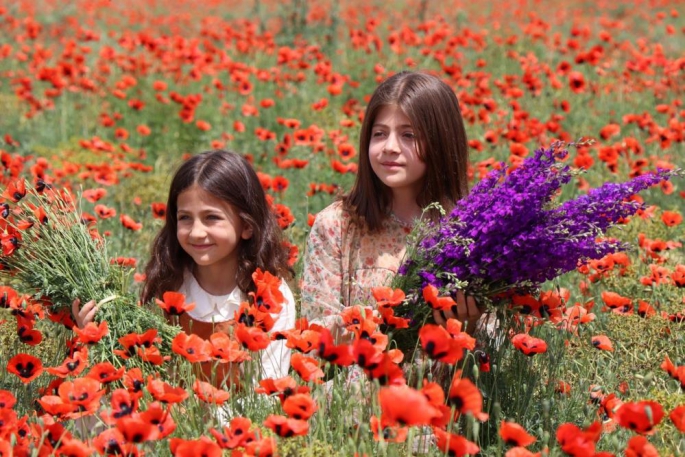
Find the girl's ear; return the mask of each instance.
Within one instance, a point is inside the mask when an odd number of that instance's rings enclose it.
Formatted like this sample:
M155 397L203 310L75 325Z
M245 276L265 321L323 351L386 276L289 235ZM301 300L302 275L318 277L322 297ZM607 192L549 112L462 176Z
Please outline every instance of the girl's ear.
M246 223L241 234L241 238L245 240L247 240L251 238L253 234L253 229L252 225Z

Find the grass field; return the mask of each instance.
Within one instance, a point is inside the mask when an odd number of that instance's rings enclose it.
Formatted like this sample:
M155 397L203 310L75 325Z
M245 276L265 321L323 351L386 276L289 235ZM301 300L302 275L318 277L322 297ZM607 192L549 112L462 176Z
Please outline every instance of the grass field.
M152 238L163 223L156 213L165 202L171 174L184 159L205 149L226 148L246 155L257 170L291 246L292 260L299 279L306 239L313 216L352 185L356 171L359 130L368 98L381 80L403 69L425 70L439 76L456 90L466 124L470 153L470 188L501 162L514 165L553 141L591 140L585 146L570 149L567 164L584 171L558 197L565 201L607 182L621 182L658 168L685 168L685 9L680 1L401 1L255 0L248 2L165 0L0 1L0 138L2 203L12 203L6 189L20 178L81 194L80 209L106 241L108 255L130 266L131 292L137 294ZM275 395L230 391L231 417L249 419L257 437L251 444L234 437L237 426L222 431L214 410L194 390L191 364L177 355L161 369L165 381L186 391L186 400L159 400L149 382L118 420L106 420L126 390L122 380L106 386L99 403L71 413L48 414L35 401L60 394L55 383L72 386L96 363L61 378L44 371L28 383L7 369L18 354L37 356L45 367L62 366L72 332L44 317L42 307L27 298L10 304L6 290L0 321L0 455L82 455L99 454L198 455L222 455L211 429L220 430L234 446L226 455L469 455L685 455L685 224L685 179L676 178L641 193L646 208L609 234L634 246L624 255L594 261L545 285L540 303L556 308L560 321L543 315L526 322L530 334L546 341L547 350L529 358L508 341L488 347L492 370L484 372L472 352L463 360L464 379L477 385L488 420L478 421L473 413L457 414L445 427L452 439L433 431L438 445L414 446L426 429L417 414L416 425L375 423L388 415L378 394L389 389L372 380L351 391L343 382L348 369L325 366L329 389L293 369L292 384L308 389L311 417L293 419ZM569 325L570 312L594 314L585 324ZM3 223L3 256L10 255L12 231ZM522 431L510 431L504 420L519 424L535 440L527 445ZM120 363L127 373L150 364L132 359ZM409 402L414 391L392 392ZM4 286L18 286L11 276L3 275ZM606 335L612 348L592 339Z

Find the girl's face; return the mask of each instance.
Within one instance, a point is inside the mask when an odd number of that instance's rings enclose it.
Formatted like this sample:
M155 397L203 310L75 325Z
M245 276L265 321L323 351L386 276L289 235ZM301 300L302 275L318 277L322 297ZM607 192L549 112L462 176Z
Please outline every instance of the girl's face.
M369 158L372 169L381 181L392 190L394 196L398 192L409 193L415 197L420 191L426 171L426 164L419 156L417 145L417 136L408 117L397 105L386 105L379 110L372 127L369 149Z
M177 238L182 248L194 261L198 270L212 268L213 270L219 268L225 271L235 271L238 265L239 253L239 245L242 239L249 239L252 235L252 228L243 222L233 207L225 201L215 197L198 186L194 185L180 194L177 200Z

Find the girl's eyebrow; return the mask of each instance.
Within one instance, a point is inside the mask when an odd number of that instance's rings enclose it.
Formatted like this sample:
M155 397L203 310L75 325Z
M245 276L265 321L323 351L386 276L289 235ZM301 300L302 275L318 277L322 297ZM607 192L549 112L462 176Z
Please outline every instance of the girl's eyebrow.
M374 122L373 127L388 127L388 125L387 124L379 123L375 123ZM410 124L402 124L397 127L404 128L412 128L414 127Z

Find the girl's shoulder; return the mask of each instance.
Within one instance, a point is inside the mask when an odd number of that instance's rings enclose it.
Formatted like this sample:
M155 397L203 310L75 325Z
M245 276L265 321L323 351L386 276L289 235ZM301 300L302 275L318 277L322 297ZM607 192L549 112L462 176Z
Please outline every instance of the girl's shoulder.
M325 208L316 214L314 223L320 226L326 227L337 226L348 226L351 221L351 216L349 212L343 208L343 201L336 201Z

